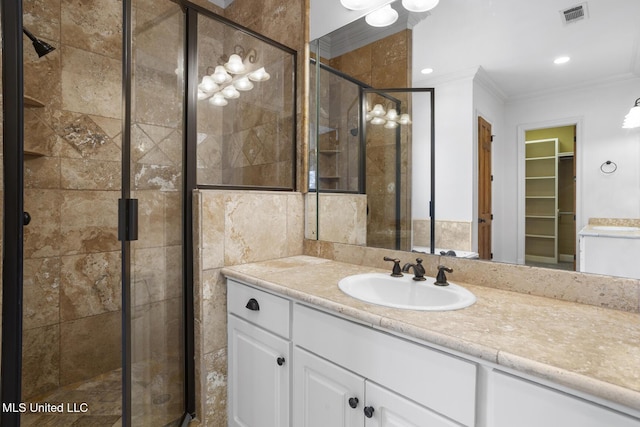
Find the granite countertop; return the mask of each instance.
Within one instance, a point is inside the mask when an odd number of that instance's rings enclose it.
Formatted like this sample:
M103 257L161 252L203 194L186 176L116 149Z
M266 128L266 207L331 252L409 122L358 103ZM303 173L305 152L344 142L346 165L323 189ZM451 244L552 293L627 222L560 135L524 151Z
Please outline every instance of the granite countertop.
M640 411L640 316L636 313L620 311L496 289L453 281L467 288L477 296L477 303L462 310L442 312L426 312L396 309L365 303L343 293L337 286L338 281L345 276L370 272L388 272L380 269L354 265L308 256L296 256L229 267L222 269L224 275L358 320L394 332L426 341L524 373L530 374Z

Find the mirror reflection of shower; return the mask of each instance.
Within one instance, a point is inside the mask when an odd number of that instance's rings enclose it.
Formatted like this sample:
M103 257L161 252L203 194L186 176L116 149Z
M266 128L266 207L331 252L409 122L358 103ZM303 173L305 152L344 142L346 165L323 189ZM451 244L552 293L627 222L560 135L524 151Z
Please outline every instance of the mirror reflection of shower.
M24 33L32 42L34 48L39 57L42 57L56 49L49 44L37 38L29 31L25 28L22 29Z

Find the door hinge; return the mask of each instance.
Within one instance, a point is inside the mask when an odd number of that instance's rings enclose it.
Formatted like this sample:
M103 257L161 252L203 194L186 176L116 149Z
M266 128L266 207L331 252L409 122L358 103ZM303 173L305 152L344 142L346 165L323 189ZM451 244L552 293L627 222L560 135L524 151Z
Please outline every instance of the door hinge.
M493 182L494 181L494 177L492 174L490 177L490 181Z
M494 216L492 213L490 216L491 220L495 219L494 218Z
M494 140L495 135L491 135L491 142L495 141Z
M494 255L493 257L493 253L490 254L490 259L493 259Z
M138 240L138 199L119 199L118 204L118 241L133 241Z

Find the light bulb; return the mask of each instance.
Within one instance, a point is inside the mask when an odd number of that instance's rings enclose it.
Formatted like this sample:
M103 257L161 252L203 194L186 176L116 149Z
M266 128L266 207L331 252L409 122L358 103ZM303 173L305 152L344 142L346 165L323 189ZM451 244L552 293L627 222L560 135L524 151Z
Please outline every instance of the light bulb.
M398 123L394 121L387 121L384 126L385 128L390 129L396 128L398 125Z
M223 66L219 65L217 65L214 72L211 76L215 83L219 84L223 84L229 82L232 78L227 72Z
M339 0L343 7L344 7L351 10L361 10L366 9L369 5L370 1L366 0Z
M248 91L254 88L254 85L246 76L241 78L234 82L234 85L237 90L242 91Z
M228 102L222 94L223 93L215 93L211 99L210 97L209 103L216 106L224 106L228 104Z
M246 69L244 65L240 56L236 54L232 54L229 58L228 62L224 66L227 71L231 73L236 74L243 73Z
M398 12L393 9L389 3L381 8L369 13L365 18L365 20L370 26L377 27L383 27L388 26L394 23L398 18Z
M374 108L368 113L375 117L381 117L385 115L386 113L384 109L381 104L375 104Z
M237 98L241 95L240 94L236 88L232 85L225 87L221 92L224 97L228 99L233 99Z
M198 90L197 95L197 99L199 100L203 100L209 97L210 95L205 92L201 90Z
M398 121L401 125L407 125L412 123L410 117L410 115L406 113L405 113L401 115Z
M397 111L394 109L390 109L387 113L385 117L386 120L397 120L398 116Z
M259 82L269 80L270 76L266 71L264 67L262 67L248 75L248 78L253 81Z
M371 120L371 124L378 125L385 124L386 122L386 120L381 117L375 117Z
M402 0L402 4L405 9L411 12L425 12L430 10L437 6L440 0Z
M211 76L206 75L202 78L202 82L199 84L198 88L203 91L206 92L212 92L218 90L219 88L215 81L214 80Z

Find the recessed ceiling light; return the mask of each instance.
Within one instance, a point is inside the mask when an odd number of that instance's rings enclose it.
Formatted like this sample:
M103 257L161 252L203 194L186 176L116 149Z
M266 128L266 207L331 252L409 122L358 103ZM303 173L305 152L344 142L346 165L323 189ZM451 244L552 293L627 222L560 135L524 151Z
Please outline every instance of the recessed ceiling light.
M431 68L425 68L421 70L421 73L424 74L429 74L433 73L434 70Z
M554 64L564 64L570 61L570 57L566 56L561 56L563 57L559 57L554 60Z

